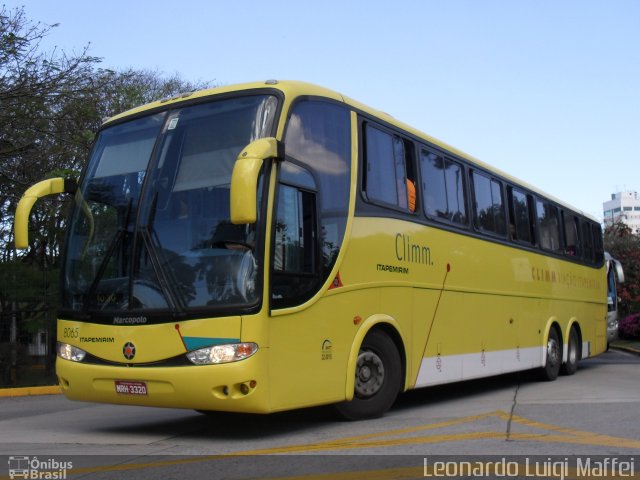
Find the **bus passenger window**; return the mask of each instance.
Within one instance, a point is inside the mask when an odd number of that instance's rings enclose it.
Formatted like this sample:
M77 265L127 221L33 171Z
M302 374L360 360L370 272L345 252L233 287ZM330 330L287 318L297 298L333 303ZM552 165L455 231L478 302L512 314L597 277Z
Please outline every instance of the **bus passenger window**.
M520 190L512 187L508 187L509 213L509 234L511 240L522 243L533 244L532 224L530 216L529 201L527 194Z
M594 243L594 256L593 260L596 265L600 265L604 260L604 240L601 225L597 223L593 223L591 226L592 228Z
M364 189L369 200L413 212L415 211L415 177L413 163L411 158L412 144L395 135L387 133L377 128L367 125L366 132L366 168Z
M424 195L425 213L431 218L461 224L467 224L467 218L462 166L448 159L427 150L421 150L420 161Z
M536 203L536 211L540 237L540 245L543 249L555 252L561 253L562 249L560 233L560 229L558 209L550 203L537 200Z
M476 227L483 231L504 236L506 235L506 225L501 182L474 171L472 175L475 205L475 221Z
M563 221L564 219L565 245L565 255L575 257L579 255L579 222L577 217L562 210Z
M582 245L583 259L589 263L595 263L595 258L594 243L592 235L592 230L590 224L586 221L583 220L581 223L582 237Z

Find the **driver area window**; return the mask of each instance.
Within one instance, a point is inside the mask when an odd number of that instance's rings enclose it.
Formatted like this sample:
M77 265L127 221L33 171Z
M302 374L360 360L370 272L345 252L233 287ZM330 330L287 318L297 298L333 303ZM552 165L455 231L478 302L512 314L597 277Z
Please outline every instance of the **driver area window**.
M315 182L310 173L303 168L286 161L281 167L281 182L278 187L274 236L272 272L272 308L284 308L300 304L312 297L319 287L320 275L318 241Z

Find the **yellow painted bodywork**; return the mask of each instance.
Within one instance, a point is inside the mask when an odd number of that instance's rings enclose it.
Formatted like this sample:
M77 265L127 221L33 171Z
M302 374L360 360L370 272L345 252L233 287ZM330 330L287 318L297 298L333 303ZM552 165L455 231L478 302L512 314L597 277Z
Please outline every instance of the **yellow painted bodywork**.
M258 352L247 360L219 366L119 366L80 364L58 359L57 370L64 393L72 399L143 405L230 411L269 412L342 401L352 398L356 360L361 343L371 328L383 328L392 333L402 355L405 369L404 389L414 388L424 359L454 356L536 348L544 349L549 329L556 324L566 345L569 329L576 323L591 356L606 349L606 268L598 269L472 236L402 220L354 216L358 165L357 115L352 113L352 171L350 204L345 239L333 271L320 291L302 306L276 311L269 311L269 261L265 262L262 310L255 315L178 322L183 336L233 338L259 344ZM138 352L134 362L146 363L174 357L186 352L173 323L149 326L109 326L59 320L58 339L106 360L123 363L122 348L127 341L135 344ZM409 128L384 115L327 90L295 82L281 82L277 85L253 84L209 90L193 94L189 99L256 88L278 88L285 99L276 137L281 141L289 108L298 96L319 96L336 100L392 123L475 162L473 158ZM114 380L144 381L149 391L146 397L116 394ZM114 337L113 343L85 342L63 336L77 328L81 337ZM267 226L271 225L276 181L274 168L269 183ZM135 109L111 120L182 101L176 99ZM254 380L256 385L244 394L242 385ZM267 232L265 250L270 253L271 234Z
M184 355L187 351L181 337L239 339L241 334L241 317L224 317L145 326L114 326L62 320L58 321L58 341L79 347L104 361L102 365L76 363L58 358L56 368L63 393L72 399L101 402L215 410L263 412L268 404L266 350L260 350L253 356L241 362L211 366L153 366L154 363ZM148 395L142 397L117 394L115 390L115 381L142 381L147 384ZM127 361L122 354L126 343L134 344L136 351L134 359ZM242 393L241 384L256 381L256 386L247 393Z
M351 289L365 288L370 294L369 302L378 302L378 312L396 319L401 326L403 337L411 339L407 349L407 365L408 385L413 385L423 358L509 350L518 350L545 345L549 329L554 322L561 330L565 344L572 324L579 324L583 342L590 342L592 354L601 353L606 347L606 291L604 268L597 269L460 234L448 232L437 228L418 226L398 220L359 218L355 222L341 274L342 282ZM407 261L403 239L409 239L409 245L429 248L428 263L418 256ZM384 301L389 294L394 300Z
M258 177L264 161L270 159L277 158L278 153L277 142L276 138L262 138L251 143L240 153L234 165L230 190L230 200L231 220L233 224L242 224L255 223L257 218L256 203Z
M260 413L269 413L269 396L266 367L265 352L259 350L255 355L241 362L213 366L145 367L131 368L75 363L57 358L56 370L63 392L68 398L75 400L149 406ZM149 393L143 396L118 394L115 390L115 381L145 382ZM246 393L241 389L255 381L255 386Z

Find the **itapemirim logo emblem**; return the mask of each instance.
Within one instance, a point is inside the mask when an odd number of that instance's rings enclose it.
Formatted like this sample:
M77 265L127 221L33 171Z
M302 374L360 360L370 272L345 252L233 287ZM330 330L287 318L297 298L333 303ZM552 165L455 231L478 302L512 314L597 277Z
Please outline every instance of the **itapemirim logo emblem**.
M67 478L67 472L73 468L72 461L61 461L51 458L41 460L37 457L21 456L9 456L8 463L9 475L10 479L27 479L50 480L63 480Z
M135 356L136 352L136 348L134 344L132 342L128 342L124 345L123 349L123 353L124 357L128 360L132 360Z

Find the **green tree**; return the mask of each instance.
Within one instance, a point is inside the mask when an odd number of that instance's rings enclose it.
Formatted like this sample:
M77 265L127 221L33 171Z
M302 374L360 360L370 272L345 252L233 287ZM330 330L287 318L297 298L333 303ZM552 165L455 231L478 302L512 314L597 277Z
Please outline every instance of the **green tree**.
M41 51L41 41L56 26L30 22L21 8L9 11L2 6L0 16L0 262L17 258L12 242L13 212L22 193L31 185L44 178L56 176L78 176L89 153L95 133L106 118L149 101L209 86L206 82L195 83L184 81L177 75L166 77L157 72L132 70L116 71L98 68L101 59L89 55L86 47L80 54L71 56L59 51L45 52ZM25 255L40 264L56 265L62 243L68 202L53 198L37 202L30 223L31 246Z
M64 196L46 197L35 204L30 219L30 247L22 252L16 252L13 241L13 219L18 200L29 186L45 178L61 176L77 178L88 156L96 133L104 119L149 101L209 86L206 82L190 83L175 75L167 77L158 72L133 70L116 71L99 68L102 59L89 55L87 47L78 54L69 55L56 49L45 51L41 48L42 40L57 26L31 22L22 7L10 11L3 5L0 10L0 367L0 374L7 371L7 362L11 363L11 379L15 382L15 364L19 351L15 338L49 327L51 342L55 341L55 312L58 307L58 286L60 253L63 245L67 214L71 199Z
M60 135L59 125L65 121L65 105L85 93L99 59L88 55L86 47L79 55L69 56L60 51L43 52L40 47L41 41L56 25L45 25L28 21L22 8L8 10L3 6L0 12L0 210L1 220L0 231L1 261L16 257L11 245L13 211L20 196L27 187L53 170L69 168L69 158L56 154L71 140L65 135ZM47 202L39 206L35 214L34 224L44 240L40 244L39 256L49 255L49 263L57 256L60 240L48 234L46 229L61 215L55 203Z

